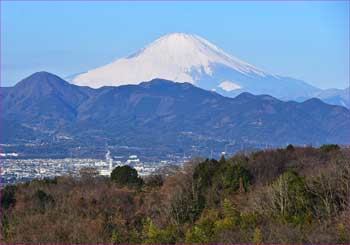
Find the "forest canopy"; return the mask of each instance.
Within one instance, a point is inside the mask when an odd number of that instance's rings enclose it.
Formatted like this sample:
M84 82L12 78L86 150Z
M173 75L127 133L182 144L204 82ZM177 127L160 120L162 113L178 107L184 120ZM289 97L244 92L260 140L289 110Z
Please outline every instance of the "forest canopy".
M227 243L251 243L255 244L278 243L290 244L299 243L349 243L350 218L350 153L348 148L341 148L336 145L326 145L319 148L307 147L299 147L290 145L283 149L275 149L245 153L239 153L229 158L213 159L194 159L170 174L163 169L157 174L142 178L138 176L135 170L127 166L114 169L110 178L100 177L91 169L82 171L80 178L64 176L48 180L34 180L30 182L7 186L1 192L1 221L2 243L29 243L94 244L99 243L168 244L183 243L192 244Z

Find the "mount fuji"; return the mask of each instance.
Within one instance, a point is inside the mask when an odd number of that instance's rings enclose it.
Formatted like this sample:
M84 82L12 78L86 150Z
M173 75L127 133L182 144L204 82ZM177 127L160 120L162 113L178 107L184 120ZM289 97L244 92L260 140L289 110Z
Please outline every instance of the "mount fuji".
M321 91L321 90L300 80L269 73L232 56L208 41L196 35L180 33L171 33L160 38L130 56L118 59L111 63L78 75L70 79L73 84L87 86L94 88L106 86L116 86L130 84L137 84L157 78L165 79L178 82L189 82L203 89L215 91L226 96L233 97L242 92L248 92L256 94L268 94L281 99L285 99L302 100L313 96Z

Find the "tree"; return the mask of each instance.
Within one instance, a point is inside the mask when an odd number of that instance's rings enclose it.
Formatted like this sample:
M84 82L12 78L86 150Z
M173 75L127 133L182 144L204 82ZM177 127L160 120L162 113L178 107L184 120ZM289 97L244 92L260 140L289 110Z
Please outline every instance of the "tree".
M240 190L240 192L246 191L252 177L248 170L244 168L241 164L237 163L231 164L233 163L227 163L229 164L222 165L220 170L216 171L215 181L212 181L216 184L219 184L223 186L223 188L233 192Z
M219 162L219 163L224 164L226 161L225 156L226 155L222 154L220 159Z
M263 242L262 237L262 233L260 228L256 227L254 231L253 238L253 244L262 244Z
M209 218L205 217L205 218L200 219L194 227L188 230L187 230L186 234L185 243L188 244L192 244L196 243L197 244L206 244L215 243L216 237L215 225L214 221Z
M294 151L295 149L293 145L291 144L289 144L286 148L286 150L290 151Z
M350 240L350 236L349 236L344 224L340 223L337 226L337 233L338 243L343 244L345 244L349 242Z
M239 225L240 219L240 214L239 212L233 204L232 204L226 197L222 203L222 208L221 206L223 218L215 221L215 228L218 233L219 233L226 230L231 230L238 226Z
M16 201L15 196L16 186L11 185L7 185L2 191L1 189L1 204L2 208L7 209L10 207L14 206Z
M156 226L150 218L147 218L143 228L144 236L143 244L175 244L177 235L176 234L176 230L174 226L170 224L165 229L161 229Z
M322 145L320 148L321 151L327 153L331 151L336 151L340 149L339 145L335 144L324 144L326 145Z
M273 183L272 188L273 189L272 194L270 197L272 202L272 206L275 212L285 218L289 220L291 219L298 223L304 219L309 209L310 201L310 196L307 191L306 184L304 178L299 176L296 172L292 171L287 171L283 174Z
M336 214L340 212L348 209L350 202L349 195L350 197L350 164L343 160L339 159L339 160L329 164L327 168L319 171L321 172L318 175L311 179L307 182L308 186L308 191L312 196L313 203L312 205L313 213L316 217L320 219L325 218L329 220Z
M146 178L145 181L146 186L153 188L157 187L161 187L163 185L163 181L164 181L162 176L157 174L153 175L151 175Z
M126 166L119 166L114 169L111 174L111 180L121 186L138 187L142 186L143 182L143 181L138 175L137 171L133 168L129 166L125 165Z
M41 212L43 212L45 208L49 205L54 203L54 201L53 197L49 194L48 194L44 191L40 189L34 193L34 198L36 202L36 204L38 208Z
M195 170L199 164L204 160L200 159L193 159L192 161L186 162L182 171L178 171L175 175L167 177L166 178L163 185L161 189L162 194L165 213L165 217L167 217L169 221L176 225L180 225L188 222L193 223L199 216L203 208L199 204L199 199L198 188L197 188L193 178Z
M236 217L238 214L238 212L233 204L226 198L225 198L222 205L223 213L223 214L225 218L229 218Z

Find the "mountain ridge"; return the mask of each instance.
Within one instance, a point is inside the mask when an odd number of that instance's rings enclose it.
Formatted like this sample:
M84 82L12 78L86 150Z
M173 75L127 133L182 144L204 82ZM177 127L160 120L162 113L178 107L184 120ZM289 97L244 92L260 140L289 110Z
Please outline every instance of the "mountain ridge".
M126 85L115 87L104 87L97 89L72 85L56 76L48 78L44 76L43 80L52 79L64 86L59 86L61 92L53 92L50 87L37 96L44 82L40 81L33 81L33 76L21 82L21 86L14 86L7 91L2 105L2 111L5 125L10 131L5 133L4 142L29 141L35 138L48 141L56 135L64 134L75 140L78 144L82 142L104 142L109 144L142 146L147 145L165 145L176 151L180 146L187 147L198 144L205 148L212 144L223 144L219 142L248 142L252 144L268 144L283 145L287 143L300 144L315 144L334 143L349 144L349 139L343 136L350 133L350 115L349 110L343 107L329 105L317 99L312 99L301 103L295 102L285 102L268 95L254 95L248 92L242 93L234 98L229 98L212 91L207 91L188 83L178 83L161 79L156 79L136 85ZM16 130L28 131L28 139L16 138L19 134ZM23 84L36 86L32 87L33 93L21 90ZM18 125L10 128L9 124Z

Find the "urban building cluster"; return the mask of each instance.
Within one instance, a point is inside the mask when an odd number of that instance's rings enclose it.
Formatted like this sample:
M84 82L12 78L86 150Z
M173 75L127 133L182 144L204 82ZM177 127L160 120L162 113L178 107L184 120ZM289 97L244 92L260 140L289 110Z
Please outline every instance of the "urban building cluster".
M137 155L121 156L112 156L109 150L106 154L105 159L91 159L87 158L83 159L75 158L53 159L19 159L14 157L5 159L2 159L1 165L1 181L3 185L5 185L20 182L24 182L36 179L53 178L57 176L68 175L79 176L80 170L84 168L94 168L102 176L109 176L114 168L118 166L128 165L136 169L140 176L144 176L152 174L158 169L167 165L177 165L182 163L164 160L155 162L149 162L141 161Z

